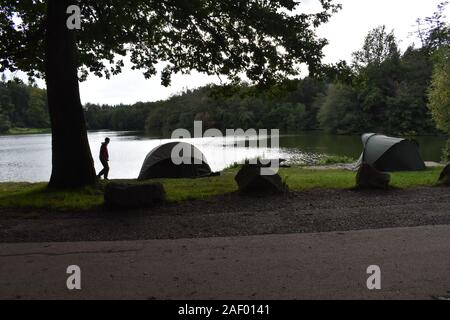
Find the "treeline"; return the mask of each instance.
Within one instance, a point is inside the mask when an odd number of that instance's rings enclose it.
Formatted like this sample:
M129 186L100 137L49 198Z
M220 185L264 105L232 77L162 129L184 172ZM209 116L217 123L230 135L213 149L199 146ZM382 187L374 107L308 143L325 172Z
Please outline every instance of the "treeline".
M315 97L320 93L325 91L326 86L324 82L307 78L303 80L289 81L283 85L265 90L245 85L230 87L207 86L194 90L189 90L164 101L145 103L140 103L130 106L123 105L113 106L85 105L87 126L91 129L98 129L107 128L115 130L145 130L166 135L177 128L192 129L194 120L202 120L204 128L217 128L223 130L230 128L278 128L285 132L293 131L318 129L317 117L318 107L315 103Z
M320 108L318 115L318 120L322 128L328 131L336 133L373 132L381 132L393 134L423 134L436 132L435 127L428 106L428 90L430 86L433 69L432 55L429 49L425 48L416 49L410 46L402 55L398 49L393 33L387 33L384 27L376 28L368 35L363 49L355 53L352 67L348 70L352 75L350 81L336 81L328 85L326 92L322 97L318 97Z
M114 106L90 104L85 105L87 129L136 130L165 135L178 128L192 129L194 120L203 120L203 128L216 128L224 130L228 128L276 128L284 132L290 132L319 129L338 134L373 132L400 135L429 134L438 132L435 123L441 124L439 128L445 132L450 132L447 127L448 104L439 101L448 97L447 74L438 75L449 60L448 52L449 42L448 23L442 21L445 2L432 17L426 18L424 23L420 22L418 32L423 45L419 48L411 47L400 53L394 33L388 32L384 26L376 28L368 34L361 49L354 53L352 64L341 62L324 73L321 79L306 78L299 80L290 80L270 88L246 85L224 86L208 86L193 90L188 90L163 101ZM0 87L0 132L12 127L49 127L45 90L23 84L20 80L9 81L1 80ZM430 96L435 97L434 102L429 101Z
M339 75L335 78L291 80L281 85L267 89L263 89L253 86L222 87L210 86L184 92L165 101L114 106L86 104L86 118L89 129L145 130L166 135L177 128L192 128L194 120L202 120L204 128L212 127L220 129L233 128L277 128L284 132L322 129L332 133L344 134L348 133L377 132L408 135L417 134L430 134L438 132L428 108L428 89L430 85L433 68L432 54L425 48L410 48L401 55L395 44L395 38L392 38L391 50L385 52L383 57L370 56L368 52L360 52L361 56L366 57L367 62L356 62L351 66L344 65L345 78ZM375 29L369 37L391 38L393 34L389 34L382 28ZM370 52L378 50L370 48Z
M217 128L223 130L229 128L277 128L284 132L322 129L334 133L359 133L371 131L392 134L427 134L437 132L428 107L428 90L431 80L433 68L432 54L425 48L410 48L401 55L397 48L394 36L382 27L371 32L366 42L373 45L372 38L380 38L386 47L381 49L368 47L355 54L355 60L352 66L344 65L345 79L339 75L335 78L291 80L272 88L262 88L247 85L220 87L212 85L193 90L188 90L163 101L111 106L107 105L85 104L85 114L88 129L134 130L145 131L165 135L177 128L191 129L195 120L202 120L204 128ZM0 131L4 132L13 127L48 128L49 123L45 90L26 85L17 79L12 81L1 81L0 86ZM383 52L383 56L378 56L372 52Z
M229 128L277 128L284 132L290 132L321 129L334 133L358 133L370 131L394 134L424 134L437 132L427 105L428 101L427 94L431 79L433 63L430 53L425 49L410 48L402 54L395 48L381 59L373 57L366 65L355 64L346 70L346 79L335 78L290 80L281 85L270 88L262 88L247 85L220 87L212 85L193 90L188 90L163 101L145 103L141 102L131 105L107 105L85 104L85 113L87 128L91 130L101 129L150 131L157 134L168 135L176 128L191 129L195 120L202 120L204 128L217 128L223 130ZM3 133L12 127L49 128L49 123L45 90L23 84L20 80L0 82L0 129ZM382 27L375 31L383 37L389 36Z
M373 29L367 36L361 49L354 53L352 64L341 62L329 69L320 80L309 78L287 81L282 85L266 89L244 85L232 87L221 87L209 86L195 90L187 91L162 102L140 103L130 106L119 105L114 107L91 105L86 106L88 127L92 129L108 128L118 130L145 130L167 134L177 128L192 128L193 120L202 120L204 128L212 127L221 129L232 128L278 128L283 132L321 129L334 133L382 132L387 134L406 135L437 133L436 124L444 132L449 132L446 124L449 107L444 100L448 98L448 87L443 79L449 79L440 66L448 64L449 28L444 15L447 2L442 2L433 16L417 20L418 26L416 34L422 42L421 48L409 47L403 54L398 47L398 42L393 32L388 32L384 26ZM429 97L435 97L434 101L430 101Z
M439 120L436 115L447 114L445 104L442 112L431 112L433 104L429 100L432 85L433 73L441 71L439 65L448 60L449 33L448 24L442 21L442 13L446 3L442 3L433 17L425 19L425 26L419 21L418 33L423 44L420 48L410 47L404 52L400 52L394 32L388 32L384 26L373 29L367 36L362 49L354 53L352 64L341 62L324 75L321 80L308 78L288 81L281 85L266 89L244 85L229 87L209 86L194 90L189 90L162 102L140 103L130 106L108 106L86 105L88 127L92 129L108 128L118 130L145 130L166 135L177 128L192 128L193 120L202 120L204 128L277 128L284 132L321 129L333 133L344 134L368 132L378 132L399 135L434 134L438 132L436 123L449 121L445 119Z
M3 74L0 83L0 134L9 131L12 127L29 128L49 128L50 124L48 112L46 91L37 87L24 84L20 79L15 79L7 82Z

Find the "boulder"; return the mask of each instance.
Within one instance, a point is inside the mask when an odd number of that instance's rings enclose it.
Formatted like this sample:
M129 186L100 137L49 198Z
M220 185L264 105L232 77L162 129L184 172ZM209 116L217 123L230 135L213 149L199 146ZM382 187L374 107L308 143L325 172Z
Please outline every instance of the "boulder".
M282 193L288 190L286 185L278 174L270 168L264 168L267 173L267 169L273 171L273 175L261 175L261 169L262 169L261 165L255 164L244 164L237 174L235 180L237 183L240 191L244 193L263 194L267 194Z
M388 189L390 180L390 175L386 173L380 172L370 165L366 163L363 163L358 170L356 177L356 184L357 188L380 189Z
M450 162L442 171L439 178L438 183L438 184L443 185L450 186Z
M132 184L124 183L111 183L106 186L104 196L105 206L112 208L137 208L150 207L163 202L165 199L165 191L163 185L159 183Z

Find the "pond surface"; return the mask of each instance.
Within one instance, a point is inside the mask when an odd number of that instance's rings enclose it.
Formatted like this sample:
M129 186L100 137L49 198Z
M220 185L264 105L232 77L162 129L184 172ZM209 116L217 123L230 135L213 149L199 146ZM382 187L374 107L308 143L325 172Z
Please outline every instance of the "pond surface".
M344 155L357 159L361 152L362 146L360 136L346 136L325 134L320 132L280 136L279 142L280 148L270 148L270 141L267 148L243 147L236 146L224 138L199 138L182 140L196 145L204 154L213 171L219 171L232 164L248 159L259 157L269 158L280 157L296 162L311 162L324 155ZM48 181L51 173L51 134L38 134L36 135L0 136L0 182L11 181L25 181L29 182ZM98 153L101 143L105 137L111 137L111 142L109 146L110 162L110 178L136 178L148 152L158 145L171 141L170 139L162 139L148 136L134 132L96 131L88 134L97 172L102 168L98 158ZM445 143L444 138L427 136L428 137L415 137L419 143L422 156L425 161L439 161L442 149ZM267 136L259 141L267 141Z

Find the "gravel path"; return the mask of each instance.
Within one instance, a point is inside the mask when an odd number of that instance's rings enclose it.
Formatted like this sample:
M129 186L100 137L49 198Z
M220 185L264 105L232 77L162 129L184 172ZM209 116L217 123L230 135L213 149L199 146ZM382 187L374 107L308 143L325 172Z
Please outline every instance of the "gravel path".
M441 225L450 224L450 193L448 188L422 187L403 190L375 191L333 190L317 190L301 192L291 192L283 196L261 197L248 197L237 194L230 194L202 200L190 201L177 204L169 204L149 210L112 212L104 211L82 213L18 212L0 211L0 242L88 241L107 240L162 239L269 234L303 233L368 229L430 225Z

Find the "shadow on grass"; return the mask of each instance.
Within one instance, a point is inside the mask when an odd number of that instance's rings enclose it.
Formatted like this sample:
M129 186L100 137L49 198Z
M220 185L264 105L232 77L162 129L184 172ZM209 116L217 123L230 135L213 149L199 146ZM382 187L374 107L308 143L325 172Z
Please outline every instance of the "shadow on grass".
M59 212L69 211L73 212L104 211L103 204L103 193L107 182L101 180L98 184L82 188L62 190L52 190L47 188L47 183L0 183L0 207L4 213L6 209L17 211L30 210L42 210L46 212ZM219 200L211 198L220 195L232 194L237 192L237 185L234 179L237 169L230 169L224 171L220 176L192 179L155 179L149 182L160 182L164 185L167 197L167 205L183 201L206 199ZM351 190L366 193L373 192L372 190L368 191L355 190L355 172L346 170L313 170L296 167L280 169L279 174L288 185L290 191L309 191L317 189L334 189ZM394 192L400 189L423 186L435 186L442 168L429 168L423 171L415 172L399 172L391 173L391 188L385 192ZM124 180L114 180L110 182L121 182L142 184L150 181ZM142 208L135 211L142 211Z

